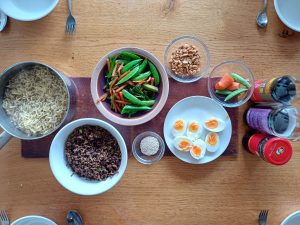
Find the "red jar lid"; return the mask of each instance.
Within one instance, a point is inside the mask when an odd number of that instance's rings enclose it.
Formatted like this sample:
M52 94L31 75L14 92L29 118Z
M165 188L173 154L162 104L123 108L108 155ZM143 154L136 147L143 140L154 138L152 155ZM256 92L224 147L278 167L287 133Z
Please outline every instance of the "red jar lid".
M264 148L264 154L263 152L266 161L272 164L277 165L282 165L286 163L291 159L292 155L292 146L288 140L281 138L272 138L266 142Z

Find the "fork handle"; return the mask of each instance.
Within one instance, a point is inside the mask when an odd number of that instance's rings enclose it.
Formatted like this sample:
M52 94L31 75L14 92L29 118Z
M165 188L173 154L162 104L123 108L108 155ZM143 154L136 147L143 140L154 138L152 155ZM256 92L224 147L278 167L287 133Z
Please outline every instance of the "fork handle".
M68 9L70 14L72 14L72 0L68 0Z
M4 131L1 133L0 134L0 151L12 137L8 132Z
M264 0L264 9L262 10L266 11L267 10L268 0Z

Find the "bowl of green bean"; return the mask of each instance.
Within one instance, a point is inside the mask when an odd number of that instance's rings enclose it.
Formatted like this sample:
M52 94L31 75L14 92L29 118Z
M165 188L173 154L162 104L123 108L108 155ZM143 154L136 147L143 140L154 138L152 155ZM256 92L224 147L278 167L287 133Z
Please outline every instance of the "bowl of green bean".
M226 61L216 65L208 77L208 91L212 99L218 102L222 105L226 107L238 107L242 105L248 101L252 95L254 91L254 79L253 75L251 71L243 62L239 61Z
M94 102L100 113L112 122L122 125L131 126L143 124L154 118L163 108L167 100L169 91L169 83L167 74L163 66L157 58L148 51L138 48L120 48L107 53L98 63L93 72L91 80L91 91Z

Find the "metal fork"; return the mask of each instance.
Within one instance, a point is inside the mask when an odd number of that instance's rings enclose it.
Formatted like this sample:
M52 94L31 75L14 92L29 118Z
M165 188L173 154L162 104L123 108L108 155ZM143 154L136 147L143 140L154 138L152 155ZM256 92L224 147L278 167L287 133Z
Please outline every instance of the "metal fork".
M258 221L260 225L266 225L268 213L268 210L262 210L259 215Z
M1 210L0 213L0 220L2 224L3 225L9 225L10 223L7 215L5 211Z
M73 15L72 14L72 0L68 0L68 8L69 14L67 18L66 25L66 33L72 34L75 30L76 26L76 21Z

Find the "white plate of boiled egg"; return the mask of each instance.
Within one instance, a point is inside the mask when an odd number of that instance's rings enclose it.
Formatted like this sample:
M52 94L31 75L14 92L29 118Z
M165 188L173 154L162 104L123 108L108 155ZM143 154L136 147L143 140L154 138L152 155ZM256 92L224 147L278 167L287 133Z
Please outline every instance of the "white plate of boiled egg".
M229 144L232 132L232 127L230 118L225 108L212 99L204 96L192 96L181 100L172 107L165 118L164 127L164 137L167 145L173 154L178 158L185 162L195 164L202 164L210 162L218 158L225 150Z

